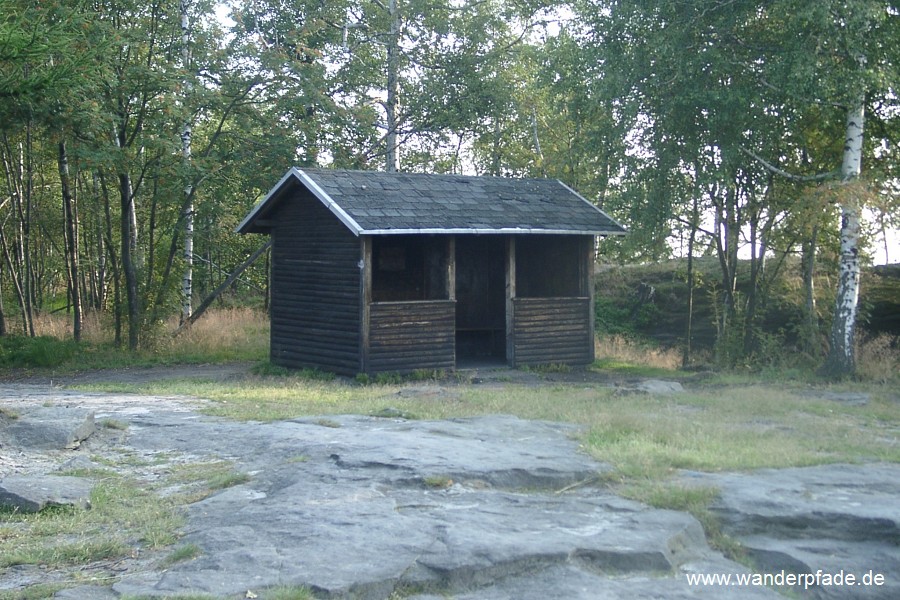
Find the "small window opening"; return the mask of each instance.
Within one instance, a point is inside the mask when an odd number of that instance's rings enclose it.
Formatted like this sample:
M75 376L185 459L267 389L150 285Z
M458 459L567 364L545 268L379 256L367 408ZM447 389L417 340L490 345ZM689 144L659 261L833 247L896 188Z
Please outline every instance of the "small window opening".
M518 236L516 242L516 274L517 296L537 298L564 297L575 297L587 295L583 283L585 279L584 272L583 239L577 236L563 236L543 235L541 236Z
M372 298L375 302L437 300L449 298L447 281L448 265L448 244L446 238L435 236L417 236L399 235L377 237L373 238L372 257Z

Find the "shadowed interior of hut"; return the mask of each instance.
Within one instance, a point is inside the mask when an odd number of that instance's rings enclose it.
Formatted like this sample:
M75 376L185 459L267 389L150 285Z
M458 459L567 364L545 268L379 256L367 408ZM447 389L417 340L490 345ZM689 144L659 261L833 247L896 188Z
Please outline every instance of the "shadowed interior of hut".
M456 351L458 368L483 364L504 364L506 360L506 322L505 277L506 245L503 237L490 235L458 236L456 242Z

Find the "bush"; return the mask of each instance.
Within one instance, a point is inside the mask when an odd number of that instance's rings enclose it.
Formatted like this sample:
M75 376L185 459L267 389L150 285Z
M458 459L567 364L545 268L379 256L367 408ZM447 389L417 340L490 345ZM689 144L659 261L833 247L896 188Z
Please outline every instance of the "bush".
M53 337L45 336L35 337L10 336L0 338L0 366L18 368L41 368L58 367L73 357L79 346L73 341L69 340L59 340Z
M630 310L619 303L611 299L598 296L595 300L594 310L595 314L595 330L599 333L611 335L634 335L636 332L635 324L630 317Z

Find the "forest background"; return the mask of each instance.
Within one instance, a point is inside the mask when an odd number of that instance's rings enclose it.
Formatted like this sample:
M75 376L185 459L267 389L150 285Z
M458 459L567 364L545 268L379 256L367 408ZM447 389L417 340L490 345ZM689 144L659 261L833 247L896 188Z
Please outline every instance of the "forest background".
M900 97L900 5L894 0L663 0L231 0L0 0L0 335L36 336L40 314L66 313L71 337L80 341L85 314L96 315L113 331L113 344L136 350L153 345L173 315L183 323L264 241L234 234L236 224L291 165L559 178L623 223L631 234L601 243L600 260L611 265L652 264L674 257L688 315L698 293L711 301L715 338L711 357L724 367L771 360L775 345L834 376L855 372L860 271L878 252L885 263L898 258L890 240L900 226ZM265 306L268 264L261 258L230 285L231 302ZM765 326L769 313L788 274L793 280L791 318L774 331ZM619 309L634 321L648 297L638 295L632 308L598 303L601 325ZM685 364L690 364L691 319L680 340Z

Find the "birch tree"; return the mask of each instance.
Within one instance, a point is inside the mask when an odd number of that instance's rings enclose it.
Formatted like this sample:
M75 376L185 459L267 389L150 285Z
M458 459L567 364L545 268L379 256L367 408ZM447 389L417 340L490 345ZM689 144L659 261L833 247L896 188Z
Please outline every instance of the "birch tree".
M727 223L726 235L714 237L732 259L722 262L727 311L734 247L745 228L754 225L743 218L757 211L731 201L749 192L754 204L762 203L768 218L781 214L790 219L792 204L771 207L769 198L785 197L766 193L779 181L797 185L830 179L847 183L841 198L842 251L827 371L835 375L852 373L860 262L859 216L861 203L852 184L860 175L862 159L875 147L864 138L867 106L878 106L881 119L897 118L897 56L900 11L890 0L821 1L779 0L774 2L710 0L686 3L628 1L609 3L600 0L590 3L584 14L594 27L590 38L603 67L598 86L612 102L621 102L621 117L631 120L632 140L654 162L653 169L684 171L683 164L706 164L707 182L725 195L710 196L719 223ZM810 172L814 164L830 164L828 172ZM804 159L812 152L822 153L813 162ZM811 143L811 139L831 139L831 144ZM835 126L837 115L843 115L844 126Z

